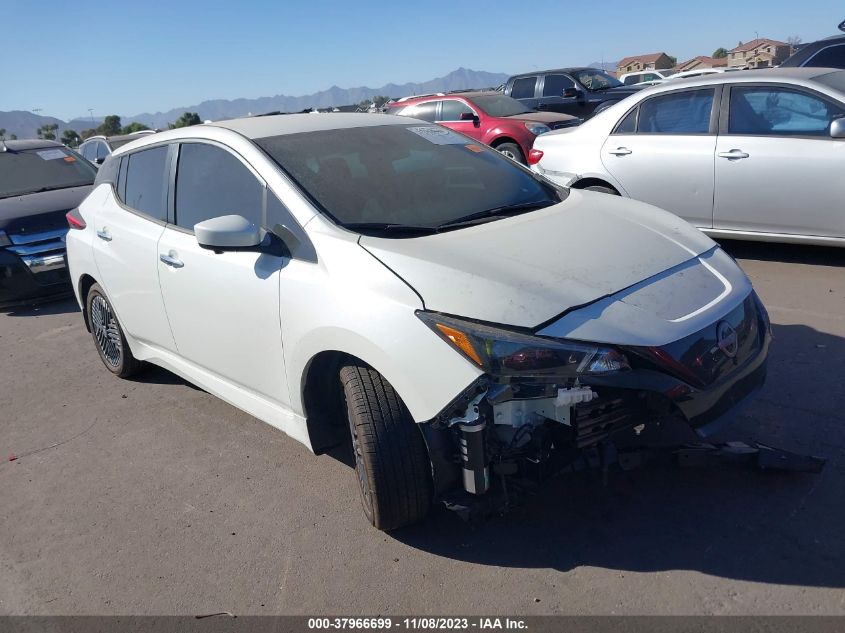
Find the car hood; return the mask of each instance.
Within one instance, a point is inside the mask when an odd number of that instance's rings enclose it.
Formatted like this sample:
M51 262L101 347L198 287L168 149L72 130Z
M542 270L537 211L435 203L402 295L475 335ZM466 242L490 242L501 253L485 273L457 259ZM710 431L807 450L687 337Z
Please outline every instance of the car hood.
M0 199L0 229L9 232L16 232L20 230L36 230L45 228L57 222L66 226L64 218L64 213L78 206L91 190L91 185L81 186L5 198Z
M408 239L362 236L359 243L418 292L426 309L489 322L533 328L575 307L582 306L615 293L687 261L713 248L714 242L676 216L646 204L601 193L572 190L564 202L541 210L444 233Z
M539 122L544 123L563 122L572 120L578 118L573 116L565 114L552 112L541 112L524 113L503 118L514 121Z

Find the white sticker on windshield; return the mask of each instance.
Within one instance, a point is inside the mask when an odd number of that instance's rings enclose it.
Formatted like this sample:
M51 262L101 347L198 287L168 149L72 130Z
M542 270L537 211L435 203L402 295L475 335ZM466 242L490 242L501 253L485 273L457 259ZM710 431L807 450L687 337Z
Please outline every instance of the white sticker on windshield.
M66 156L65 152L60 149L52 149L50 150L46 150L35 152L44 160L51 160L62 159Z
M432 125L431 126L407 127L408 130L428 140L432 143L440 145L451 144L459 144L464 145L470 142L465 137L461 136L446 128Z

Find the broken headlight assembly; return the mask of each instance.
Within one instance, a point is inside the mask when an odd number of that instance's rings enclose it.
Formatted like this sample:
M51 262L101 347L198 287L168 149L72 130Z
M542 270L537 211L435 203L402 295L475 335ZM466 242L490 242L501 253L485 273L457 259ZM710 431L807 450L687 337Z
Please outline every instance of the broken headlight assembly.
M473 322L429 311L417 311L416 315L444 340L471 362L492 376L524 378L576 378L628 370L630 366L625 355L613 348L576 341L546 338Z

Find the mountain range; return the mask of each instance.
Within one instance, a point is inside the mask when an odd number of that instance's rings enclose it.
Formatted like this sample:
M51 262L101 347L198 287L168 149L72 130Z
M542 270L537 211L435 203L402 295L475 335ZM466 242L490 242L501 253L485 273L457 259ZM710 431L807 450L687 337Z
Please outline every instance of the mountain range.
M138 121L152 128L165 128L185 111L197 112L202 120L218 120L273 111L294 112L309 108L322 108L355 104L378 95L396 98L409 95L475 88L497 87L507 79L507 74L459 68L444 76L420 83L411 82L399 85L392 83L376 88L360 87L344 89L337 86L310 95L298 96L279 95L252 99L241 98L232 100L219 99L204 101L198 104L174 108L165 112L143 113L129 116L121 115L122 124ZM42 116L26 111L0 112L0 128L6 128L6 137L14 133L20 138L35 137L37 128L47 123L59 125L59 135L68 128L81 132L101 124L103 118L80 117L66 122L53 117Z

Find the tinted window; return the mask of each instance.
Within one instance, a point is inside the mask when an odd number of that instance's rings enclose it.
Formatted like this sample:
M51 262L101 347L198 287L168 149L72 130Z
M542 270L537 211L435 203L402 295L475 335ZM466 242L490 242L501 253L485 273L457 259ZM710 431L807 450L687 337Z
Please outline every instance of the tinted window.
M192 230L195 224L211 218L228 215L241 215L257 225L262 225L263 186L242 162L229 152L215 146L205 144L191 143L181 145L177 170L175 219L178 226Z
M165 182L167 147L163 146L130 154L126 159L126 177L124 197L124 202L127 206L160 220L166 220Z
M751 135L795 135L828 136L831 120L843 115L843 107L834 105L807 93L779 88L748 88L732 87L731 92L729 126L729 133Z
M0 152L0 198L46 190L60 189L93 184L96 173L90 164L78 159L72 151L63 147L49 146L37 149Z
M650 98L643 102L639 107L638 132L643 133L678 134L702 134L708 132L714 95L714 90L709 89L674 93Z
M83 156L86 159L93 162L96 156L96 147L97 143L94 141L83 143L80 149Z
M407 107L401 113L402 115L420 119L430 122L434 122L436 108L438 101L431 101L424 103Z
M809 66L820 67L828 67L832 68L845 69L845 44L831 46L820 51L809 59L805 64Z
M575 86L574 81L564 75L559 75L546 75L544 83L543 94L544 97L561 97L565 88L574 88Z
M535 89L537 78L536 76L532 77L527 77L519 78L514 80L510 96L515 99L528 98L534 98L535 94Z
M522 103L511 97L499 94L493 95L478 96L473 98L474 105L490 116L499 117L505 117L532 112L522 104Z
M109 152L107 146L102 142L97 142L96 157L98 159L105 159Z
M641 76L642 75L632 75L634 76L629 76L624 79L623 82L626 85L632 85L642 81Z
M591 90L601 90L609 88L618 87L624 85L619 81L602 70L594 69L583 69L574 72L576 79L587 88Z
M461 120L461 115L465 113L474 114L472 109L463 102L456 100L442 100L441 112L439 120L444 121L457 121Z
M638 108L635 108L625 116L623 120L618 125L614 132L616 134L631 134L636 132L636 128Z
M312 198L328 215L341 224L411 225L418 227L431 227L475 213L516 205L546 206L560 201L557 192L497 152L443 127L431 125L385 125L373 127L341 129L264 138L256 141ZM397 233L388 231L384 235L391 238Z

